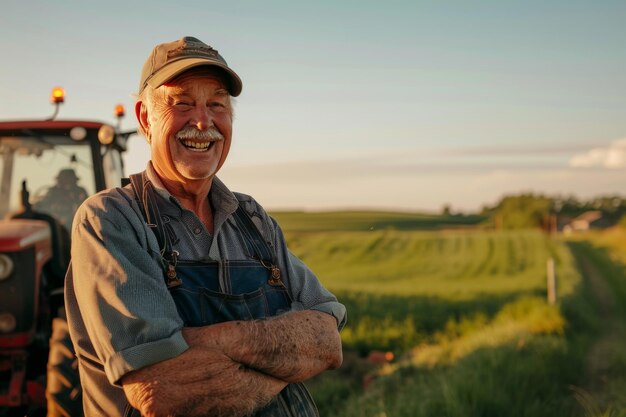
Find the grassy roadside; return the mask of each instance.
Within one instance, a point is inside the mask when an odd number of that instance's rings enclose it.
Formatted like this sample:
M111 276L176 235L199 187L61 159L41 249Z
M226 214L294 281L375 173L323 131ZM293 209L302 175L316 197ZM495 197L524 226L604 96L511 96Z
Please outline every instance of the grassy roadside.
M580 388L580 401L588 411L588 415L617 416L626 416L626 342L626 233L624 229L617 228L601 233L596 232L585 235L584 239L576 239L569 242L590 282L602 279L590 289L598 319L595 327L597 336L590 344L586 355L585 378L584 384Z

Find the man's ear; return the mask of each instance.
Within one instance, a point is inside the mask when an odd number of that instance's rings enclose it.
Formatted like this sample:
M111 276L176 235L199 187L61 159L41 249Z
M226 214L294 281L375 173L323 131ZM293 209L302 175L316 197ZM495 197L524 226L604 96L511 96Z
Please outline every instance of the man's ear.
M135 103L135 112L139 125L139 129L141 133L145 136L149 143L151 142L149 134L150 134L150 130L148 110L146 105L143 101L139 100Z

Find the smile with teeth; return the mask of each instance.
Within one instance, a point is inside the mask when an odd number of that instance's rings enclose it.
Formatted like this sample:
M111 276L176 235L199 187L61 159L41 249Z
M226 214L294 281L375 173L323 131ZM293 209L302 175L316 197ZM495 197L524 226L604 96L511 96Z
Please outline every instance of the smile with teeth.
M187 148L194 151L205 151L211 148L215 141L197 142L189 140L180 140L181 143Z

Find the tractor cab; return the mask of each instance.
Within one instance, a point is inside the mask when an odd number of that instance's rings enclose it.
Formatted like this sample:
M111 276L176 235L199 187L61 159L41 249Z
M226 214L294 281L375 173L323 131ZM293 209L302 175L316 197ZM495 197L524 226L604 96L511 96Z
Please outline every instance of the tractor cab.
M76 120L49 120L0 122L0 218L11 216L15 213L32 209L53 216L69 233L74 212L86 197L106 188L119 185L123 171L121 153L126 150L126 141L132 132L120 133L111 125L99 122ZM116 116L123 117L123 109L117 108Z
M74 211L86 197L106 188L119 185L122 175L122 163L121 154L125 149L126 137L116 135L114 128L104 123L80 121L56 121L34 121L0 122L0 217L5 217L29 207L23 207L23 203L29 203L32 208L55 217L63 226L70 229ZM24 200L23 191L29 192L28 200Z

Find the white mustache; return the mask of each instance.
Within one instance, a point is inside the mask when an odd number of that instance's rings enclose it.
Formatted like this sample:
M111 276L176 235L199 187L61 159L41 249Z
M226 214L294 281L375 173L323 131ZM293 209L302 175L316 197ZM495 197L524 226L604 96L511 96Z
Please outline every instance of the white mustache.
M193 127L188 126L180 130L176 135L176 139L191 140L195 140L202 141L206 140L211 141L224 141L224 136L216 128L212 126L205 130L199 130Z

